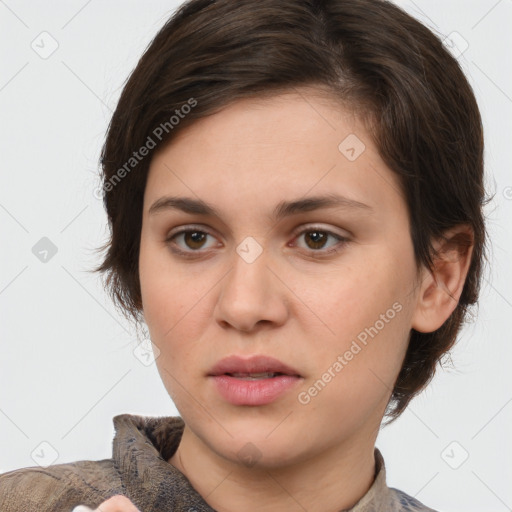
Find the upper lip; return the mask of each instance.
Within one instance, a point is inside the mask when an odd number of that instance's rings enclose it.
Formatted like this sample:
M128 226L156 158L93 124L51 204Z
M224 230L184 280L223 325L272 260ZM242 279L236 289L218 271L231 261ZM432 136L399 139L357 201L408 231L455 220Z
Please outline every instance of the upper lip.
M256 355L249 357L244 357L236 355L231 355L217 362L208 373L209 376L215 376L230 373L261 373L265 372L274 373L281 373L300 377L299 372L295 369L272 357L263 355Z

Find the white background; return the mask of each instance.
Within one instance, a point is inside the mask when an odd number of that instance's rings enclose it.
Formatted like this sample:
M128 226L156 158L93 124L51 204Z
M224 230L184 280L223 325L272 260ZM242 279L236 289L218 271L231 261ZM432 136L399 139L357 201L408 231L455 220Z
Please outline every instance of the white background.
M122 413L165 416L178 414L160 380L154 364L147 366L134 356L137 337L108 300L97 275L86 272L99 262L93 250L106 239L106 215L92 191L98 184L98 157L107 125L124 82L153 36L179 3L175 1L69 1L37 2L0 0L1 71L0 76L0 208L1 235L0 309L0 472L35 465L30 453L42 453L60 463L86 459L94 460L111 457L112 417ZM408 0L398 3L442 37L458 32L458 49L468 46L459 58L479 100L486 132L487 191L496 195L486 211L492 240L490 259L476 321L465 328L452 355L455 370L440 370L428 390L415 400L399 420L382 431L377 443L386 461L389 485L399 488L439 511L503 511L512 509L511 427L512 423L512 345L508 321L512 314L512 281L510 258L512 251L512 176L510 169L512 151L511 0L446 1ZM31 251L42 237L50 238L58 252L44 264ZM44 60L30 46L46 37L45 49L51 48L49 36L38 36L46 30L59 45L56 51Z

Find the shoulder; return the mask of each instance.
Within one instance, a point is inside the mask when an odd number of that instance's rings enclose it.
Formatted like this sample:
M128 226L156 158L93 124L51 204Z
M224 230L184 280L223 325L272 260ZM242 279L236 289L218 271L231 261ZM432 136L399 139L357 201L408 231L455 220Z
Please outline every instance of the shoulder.
M25 512L29 510L37 510L41 512L70 512L75 505L82 504L95 507L114 494L122 494L122 482L111 458L98 461L81 461L42 468L37 466L24 468L5 473L0 475L0 511L5 512Z
M393 497L395 506L394 511L401 512L438 512L433 509L426 506L416 499L410 496L404 492L395 488L389 488L390 491Z

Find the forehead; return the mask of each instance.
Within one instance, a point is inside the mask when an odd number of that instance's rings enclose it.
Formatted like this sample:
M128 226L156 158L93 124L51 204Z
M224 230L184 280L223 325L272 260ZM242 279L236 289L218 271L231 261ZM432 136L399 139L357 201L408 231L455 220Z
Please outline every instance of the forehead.
M336 193L378 208L387 209L405 206L398 178L383 162L377 149L361 121L341 104L321 91L299 90L270 97L238 100L216 113L198 120L177 134L175 138L155 154L151 162L145 197L145 209L165 191L193 196L235 208L243 202L246 207L261 209L265 203L277 204L280 200L329 193Z

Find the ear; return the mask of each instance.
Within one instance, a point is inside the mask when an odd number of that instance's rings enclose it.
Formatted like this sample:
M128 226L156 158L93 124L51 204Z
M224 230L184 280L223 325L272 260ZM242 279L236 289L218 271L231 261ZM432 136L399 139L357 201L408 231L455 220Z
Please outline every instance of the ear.
M438 329L447 320L458 304L469 269L474 243L473 231L469 225L463 224L450 229L439 239L434 242L433 272L423 267L421 281L411 327L420 332L432 332Z

